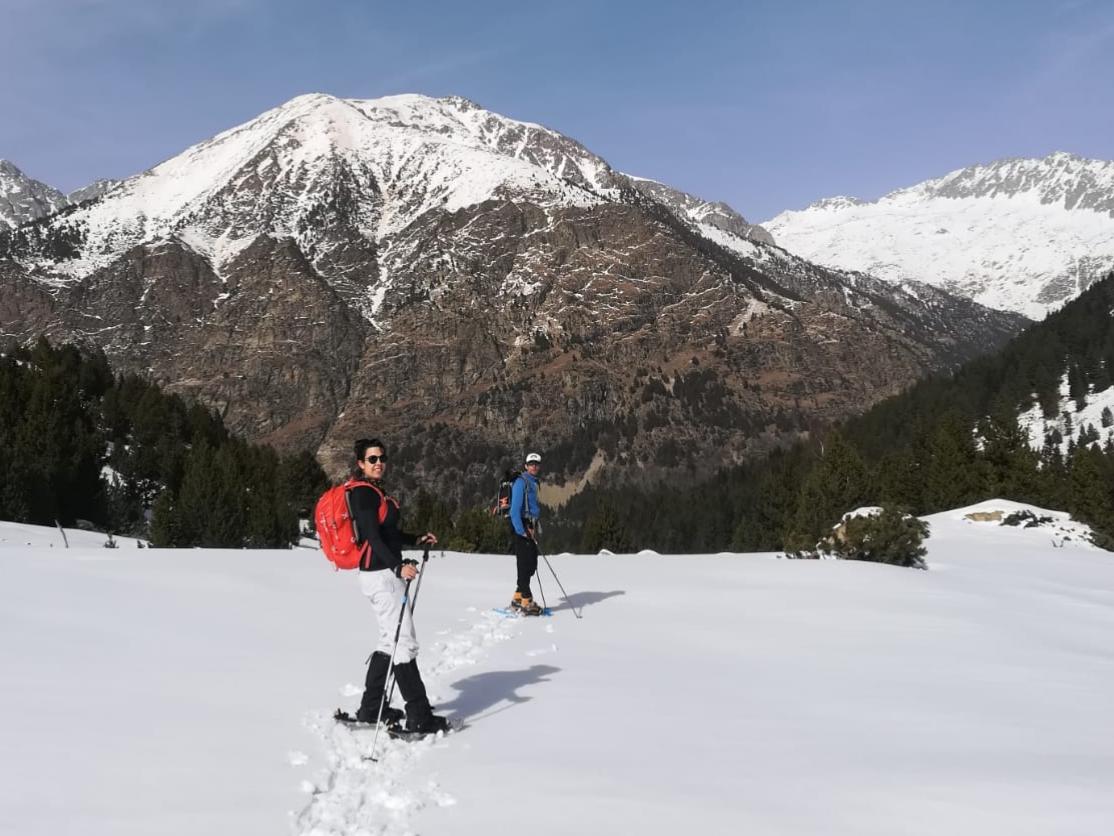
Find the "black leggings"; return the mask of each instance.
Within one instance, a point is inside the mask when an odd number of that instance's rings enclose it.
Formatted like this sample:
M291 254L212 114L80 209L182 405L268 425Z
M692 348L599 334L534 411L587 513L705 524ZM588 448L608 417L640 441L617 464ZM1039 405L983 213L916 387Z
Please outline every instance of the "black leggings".
M517 566L517 586L516 591L524 597L532 598L530 586L530 579L536 573L538 564L538 546L532 539L516 535L514 537L514 548Z

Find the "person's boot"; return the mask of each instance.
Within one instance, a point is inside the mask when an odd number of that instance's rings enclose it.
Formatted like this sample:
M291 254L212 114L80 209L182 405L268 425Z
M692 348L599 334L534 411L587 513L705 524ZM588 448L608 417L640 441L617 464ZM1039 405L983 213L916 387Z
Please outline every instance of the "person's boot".
M377 650L370 660L365 682L365 689L356 718L360 722L375 724L377 721L390 667L390 656ZM396 725L401 723L405 716L404 712L388 705L382 705L382 719L385 725Z
M446 718L433 714L415 659L406 663L396 664L394 669L400 692L405 702L407 731L423 734L431 734L449 729L449 724Z
M522 607L523 596L521 592L516 591L510 604L510 609L516 611L520 611Z
M544 610L530 597L522 597L519 609L522 614L526 616L540 616Z

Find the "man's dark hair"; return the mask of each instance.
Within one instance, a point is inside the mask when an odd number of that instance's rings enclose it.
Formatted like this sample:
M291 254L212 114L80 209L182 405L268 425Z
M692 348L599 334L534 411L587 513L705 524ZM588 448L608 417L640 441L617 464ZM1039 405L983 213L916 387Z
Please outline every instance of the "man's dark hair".
M386 445L378 438L363 438L355 441L354 448L355 460L358 462L364 458L368 449L375 447L379 447L385 456L387 452Z

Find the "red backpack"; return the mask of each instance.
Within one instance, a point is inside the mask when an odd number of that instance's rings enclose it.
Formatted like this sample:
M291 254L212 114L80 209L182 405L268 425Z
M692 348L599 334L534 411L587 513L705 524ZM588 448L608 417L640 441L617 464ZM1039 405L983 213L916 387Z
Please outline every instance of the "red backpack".
M344 483L327 489L317 501L314 516L319 543L326 557L339 569L351 570L360 566L365 557L369 565L371 560L370 543L358 545L348 495L350 490L357 486L369 487L377 492L380 498L378 520L381 525L387 516L387 497L380 488L363 481L349 480Z

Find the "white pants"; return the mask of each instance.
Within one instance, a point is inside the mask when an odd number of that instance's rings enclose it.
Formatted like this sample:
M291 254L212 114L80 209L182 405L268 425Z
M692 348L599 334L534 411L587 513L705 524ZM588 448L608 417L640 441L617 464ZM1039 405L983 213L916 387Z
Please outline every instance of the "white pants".
M373 571L359 571L361 590L370 601L376 613L379 638L376 650L390 656L394 647L395 632L398 627L406 585L405 581L397 577L388 569ZM403 664L415 658L419 650L408 602L403 617L395 660L395 664ZM411 595L416 585L411 584Z

